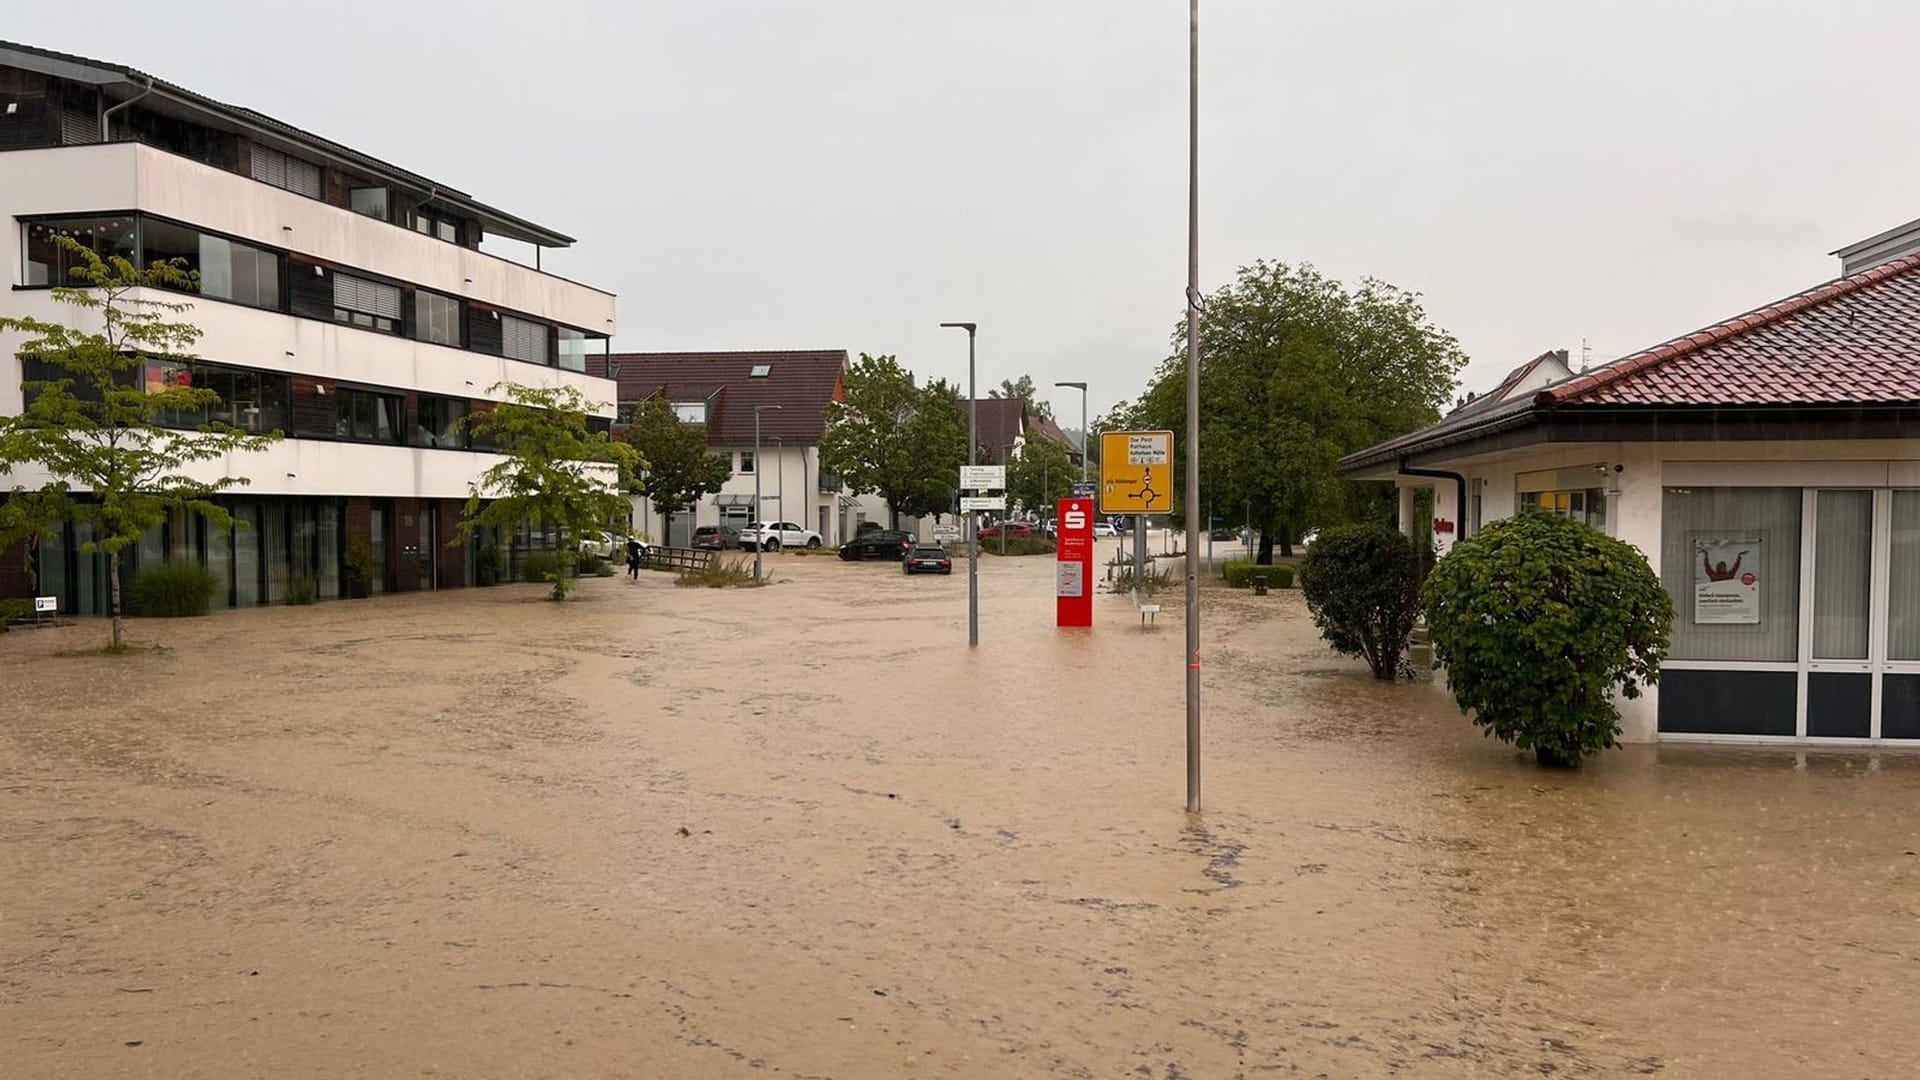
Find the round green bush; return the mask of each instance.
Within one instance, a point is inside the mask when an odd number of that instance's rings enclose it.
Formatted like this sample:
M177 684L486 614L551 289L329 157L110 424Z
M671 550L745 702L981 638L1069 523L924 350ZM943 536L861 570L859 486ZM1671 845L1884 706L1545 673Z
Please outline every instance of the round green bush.
M143 569L126 584L127 610L131 615L145 617L187 617L207 615L212 597L219 584L211 572L197 564L169 562Z
M1546 513L1529 512L1490 524L1473 537L1461 541L1435 566L1422 594L1430 636L1457 702L1489 733L1534 753L1542 764L1572 767L1589 753L1615 746L1620 730L1613 694L1635 699L1643 686L1655 683L1670 642L1674 606L1640 551L1579 522Z
M1334 650L1366 659L1376 679L1393 680L1406 669L1407 648L1418 613L1420 559L1414 545L1397 530L1380 525L1351 525L1324 530L1302 558L1299 583L1314 622Z
M1251 588L1255 576L1265 576L1271 588L1286 589L1293 587L1296 571L1294 566L1282 564L1261 565L1245 560L1230 560L1222 565L1223 575L1228 585L1235 588Z

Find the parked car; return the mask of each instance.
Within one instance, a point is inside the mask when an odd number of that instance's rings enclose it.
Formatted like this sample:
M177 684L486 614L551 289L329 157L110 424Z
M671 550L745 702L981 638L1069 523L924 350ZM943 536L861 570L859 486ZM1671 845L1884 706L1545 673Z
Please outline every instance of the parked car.
M584 555L604 560L623 559L626 540L624 536L602 530L598 530L584 534L579 543L579 551Z
M740 543L740 531L726 525L697 526L690 541L691 547L704 550L730 550Z
M919 573L934 573L950 575L952 571L952 558L942 545L930 543L917 543L908 551L903 559L903 571L907 576Z
M1102 521L1094 523L1093 534L1096 538L1111 538L1117 536L1119 532L1111 521Z
M805 529L797 523L783 521L761 525L752 525L740 532L738 542L742 548L750 550L757 546L766 551L776 551L783 547L797 547L818 548L823 544L819 532Z
M1317 528L1309 528L1301 537L1299 541L1299 546L1304 547L1309 547L1317 540L1319 531Z
M883 529L865 532L840 547L838 554L842 560L851 561L878 558L899 561L914 544L914 538L904 531Z
M978 537L983 540L1000 538L1003 531L1009 539L1018 539L1030 537L1034 534L1033 526L1024 522L1009 522L995 523L979 530Z

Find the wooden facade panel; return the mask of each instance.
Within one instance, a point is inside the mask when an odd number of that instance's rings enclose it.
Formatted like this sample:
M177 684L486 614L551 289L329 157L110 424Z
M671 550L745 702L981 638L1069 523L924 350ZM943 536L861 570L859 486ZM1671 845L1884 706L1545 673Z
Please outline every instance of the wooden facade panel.
M310 376L294 375L291 380L290 423L292 436L335 436L338 429L338 412L337 397L329 386L328 393L321 393L322 383Z
M327 267L316 261L290 254L287 260L287 286L292 314L300 316L331 320L333 316L333 288Z

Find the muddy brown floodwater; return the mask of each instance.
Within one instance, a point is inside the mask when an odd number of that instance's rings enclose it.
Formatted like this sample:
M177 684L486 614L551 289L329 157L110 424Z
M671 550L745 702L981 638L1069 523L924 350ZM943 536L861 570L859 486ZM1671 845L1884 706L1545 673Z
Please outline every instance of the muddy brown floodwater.
M1318 645L1295 595L1208 594L1205 627L1206 813L1183 813L1181 628L1176 602L1145 632L1122 601L1105 602L1091 633L1051 627L1051 564L1031 558L984 562L982 648L965 649L965 577L903 579L895 568L789 556L773 560L780 583L763 591L679 590L664 576L586 581L576 602L554 606L520 586L134 624L163 650L116 660L58 654L99 643L100 624L0 636L0 1072L9 1077L1068 1077L1465 1076L1904 1077L1920 1058L1920 762L1910 756L1632 748L1571 774L1547 772L1475 733L1432 684L1380 686Z

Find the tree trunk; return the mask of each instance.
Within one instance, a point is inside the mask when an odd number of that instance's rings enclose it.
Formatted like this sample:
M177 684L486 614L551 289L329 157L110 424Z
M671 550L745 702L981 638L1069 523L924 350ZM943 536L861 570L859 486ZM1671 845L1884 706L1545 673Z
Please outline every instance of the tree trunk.
M115 651L121 648L123 642L121 564L121 553L116 548L109 556L110 593L111 611L111 646Z
M887 501L888 505L889 521L888 526L890 530L898 531L899 512L893 499L889 498Z
M1273 565L1274 535L1270 529L1262 529L1255 561L1257 565Z
M663 531L660 540L660 545L664 547L671 546L671 523L674 515L674 511L664 511L662 515L663 519Z

